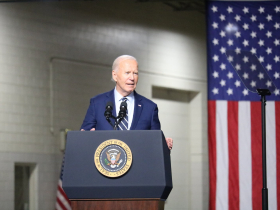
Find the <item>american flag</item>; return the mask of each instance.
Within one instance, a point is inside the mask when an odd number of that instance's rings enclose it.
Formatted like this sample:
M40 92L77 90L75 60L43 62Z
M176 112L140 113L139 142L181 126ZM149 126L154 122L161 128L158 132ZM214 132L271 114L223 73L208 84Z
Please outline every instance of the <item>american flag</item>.
M71 202L69 200L62 187L62 183L63 169L63 165L62 167L60 177L58 181L57 194L56 199L55 210L72 210L71 206Z
M280 77L280 1L257 1L253 2L245 1L209 1L207 5L208 48L208 124L210 189L209 210L257 210L262 209L262 190L263 186L262 171L262 139L261 106L260 97L255 91L258 87L270 89L273 95L266 97L267 167L267 181L269 210L280 209Z

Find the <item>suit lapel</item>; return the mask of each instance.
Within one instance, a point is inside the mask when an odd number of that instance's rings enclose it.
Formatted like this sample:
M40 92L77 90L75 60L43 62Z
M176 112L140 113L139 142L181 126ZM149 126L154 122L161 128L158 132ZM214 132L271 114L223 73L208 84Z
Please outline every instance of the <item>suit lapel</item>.
M116 110L115 103L114 92L114 88L113 90L109 91L106 96L107 96L106 99L105 103L106 103L110 101L113 103L113 115L116 116Z
M132 123L130 129L130 130L134 130L137 124L141 114L143 107L143 105L141 101L141 98L136 92L135 90L134 95L135 99L134 106L134 113Z

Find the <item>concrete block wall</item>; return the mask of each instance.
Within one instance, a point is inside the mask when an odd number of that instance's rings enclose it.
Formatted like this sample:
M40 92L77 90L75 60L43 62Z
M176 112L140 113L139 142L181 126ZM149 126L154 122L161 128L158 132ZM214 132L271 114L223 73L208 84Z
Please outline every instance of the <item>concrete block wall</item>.
M31 208L43 210L54 209L57 183L63 153L59 150L58 131L63 128L79 129L91 96L111 89L114 85L110 80L111 64L116 57L123 54L131 54L139 60L140 78L137 91L148 98L152 99L152 86L157 86L195 92L196 94L188 104L159 99L153 99L159 106L159 115L165 135L174 138L175 144L171 155L173 167L174 189L166 205L166 209L208 209L208 181L206 91L206 39L204 15L196 12L176 12L162 3L138 3L128 0L107 0L109 1L75 2L43 2L1 3L0 12L0 155L0 209L10 210L14 209L14 187L13 182L14 164L20 162L36 164L37 179L35 205ZM185 110L183 115L169 110L170 105ZM178 122L170 127L169 122L175 115ZM53 101L50 95L50 80L53 85ZM179 122L186 123L184 127L176 128L176 124L180 126ZM54 132L49 131L53 126Z

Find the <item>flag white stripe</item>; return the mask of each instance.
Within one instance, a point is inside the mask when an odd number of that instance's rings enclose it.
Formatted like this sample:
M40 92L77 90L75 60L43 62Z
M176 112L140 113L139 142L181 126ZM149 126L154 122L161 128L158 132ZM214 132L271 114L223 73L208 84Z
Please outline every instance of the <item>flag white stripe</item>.
M69 204L67 199L59 192L57 193L57 197L61 202L67 209L71 209L71 208L70 204Z
M227 109L227 101L217 101L216 104L216 129L217 127L216 136L217 158L217 188L216 206L216 210L223 210L228 209L228 132Z
M57 192L57 199L59 199L66 209L71 209L71 207L69 203L69 201L63 194L62 195L58 189ZM58 187L62 189L62 182L60 178L58 182ZM61 206L57 203L56 203L56 206ZM60 208L62 207L58 207Z
M267 150L266 148L267 154L267 183L268 193L269 209L277 209L277 192L276 185L277 181L276 164L276 131L275 106L275 102L273 101L274 102L268 101L266 107L266 140Z
M58 181L58 187L59 185L62 189L62 180L60 178Z
M250 102L246 101L239 101L238 104L238 128L239 150L239 190L240 206L240 210L252 210L252 163L251 156L252 158L251 151L251 119Z
M63 210L60 205L56 202L56 210Z

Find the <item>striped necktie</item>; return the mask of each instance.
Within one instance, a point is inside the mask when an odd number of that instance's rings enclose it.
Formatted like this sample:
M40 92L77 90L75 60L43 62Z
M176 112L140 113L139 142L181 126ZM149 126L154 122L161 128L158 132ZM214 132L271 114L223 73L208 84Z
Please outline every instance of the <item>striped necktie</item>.
M118 126L120 130L128 130L128 111L127 109L125 118L123 118L123 119L119 124ZM126 102L127 101L127 97L126 99L125 97L121 99L123 101L121 102Z

